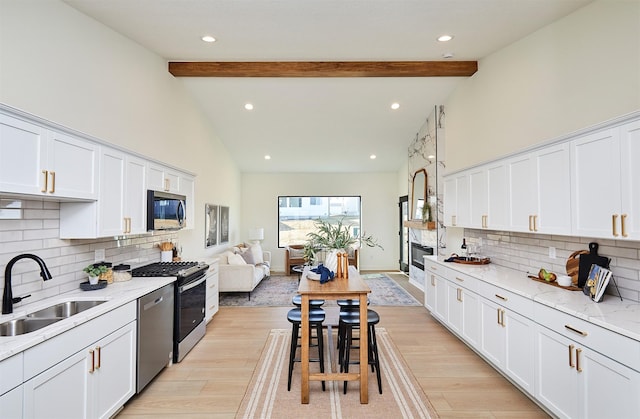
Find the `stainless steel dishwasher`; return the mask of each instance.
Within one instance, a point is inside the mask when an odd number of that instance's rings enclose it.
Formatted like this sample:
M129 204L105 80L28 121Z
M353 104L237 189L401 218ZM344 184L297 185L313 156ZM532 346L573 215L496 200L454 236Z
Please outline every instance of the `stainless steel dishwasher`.
M173 360L173 330L174 308L174 284L171 283L138 299L138 312L137 335L138 339L137 352L137 379L136 392L140 393L145 386L166 366Z

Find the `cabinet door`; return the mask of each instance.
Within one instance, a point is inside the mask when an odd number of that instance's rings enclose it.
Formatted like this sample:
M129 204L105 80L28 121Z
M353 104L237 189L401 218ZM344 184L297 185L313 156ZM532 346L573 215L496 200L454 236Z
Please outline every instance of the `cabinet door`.
M98 171L98 145L54 131L49 131L48 137L47 160L46 167L50 175L48 194L63 197L97 200L98 196L98 187L97 183Z
M463 312L462 335L465 340L475 348L479 348L480 346L481 327L480 314L480 297L476 294L463 288L461 296L463 307Z
M504 309L497 305L483 298L480 299L481 321L481 343L480 350L482 354L486 356L488 360L498 367L503 369L505 360L506 346L505 336L506 336L503 323Z
M96 368L92 377L95 381L95 403L93 417L108 418L120 408L135 392L136 356L136 323L132 322L101 340L95 345L96 361Z
M127 233L134 234L144 233L147 231L146 196L146 187L147 165L144 160L131 156L127 156L126 161L124 185L124 216L128 219Z
M620 236L620 230L617 226L618 221L614 222L614 217L620 214L620 150L618 138L619 129L610 129L579 138L571 142L572 194L572 206L573 210L572 231L575 236L612 238Z
M535 397L557 416L565 418L575 418L580 417L578 413L579 404L577 374L576 375L575 343L568 339L552 331L541 326L536 326L536 384Z
M447 321L448 299L447 281L443 278L435 274L435 311L431 313L436 315L435 316L445 322Z
M487 192L488 196L487 209L487 216L485 220L485 228L504 230L509 227L509 184L506 164L502 162L492 164L487 167Z
M207 322L211 320L214 314L218 312L219 294L219 287L218 289L219 280L218 271L216 262L215 267L212 268L213 264L210 265L210 269L207 278L206 282L207 286L206 293L206 311L205 316Z
M487 228L486 224L486 220L488 213L488 205L487 172L486 168L482 167L473 170L469 172L469 227L474 228Z
M124 190L123 185L125 181L125 154L117 150L111 149L103 146L101 150L100 167L100 186L99 215L98 219L99 227L99 232L98 236L114 236L123 234L125 232L124 195Z
M535 232L551 234L571 234L571 204L570 159L569 145L565 143L552 147L547 147L535 154L536 164L534 173L536 174L537 208L535 212L533 223Z
M42 172L45 166L46 154L46 134L42 127L4 115L0 115L0 192L39 195L43 194L45 176Z
M456 226L457 197L456 177L451 176L444 179L444 208L443 212L444 216L444 224L447 226Z
M45 418L55 419L80 418L93 417L90 410L91 402L93 395L89 382L92 377L90 372L92 364L92 358L87 350L82 350L24 383L24 417L28 419Z
M436 291L436 274L428 270L425 270L424 296L424 300L425 306L431 313L435 313Z
M640 418L640 373L637 372L587 348L576 348L582 351L576 354L576 361L582 371L575 371L578 376L581 389L580 394L582 411L579 417L588 418L606 418L633 419Z
M535 352L534 335L535 337L534 324L530 320L518 314L511 311L505 311L503 320L506 335L505 339L506 345L506 355L504 368L506 373L523 389L533 396L534 393L534 381L535 374L534 361Z
M509 214L510 230L515 231L533 232L533 217L536 212L536 193L535 166L533 158L530 154L525 154L514 158L508 162L509 174Z
M463 306L462 293L463 289L448 281L445 281L447 292L447 323L452 330L462 336L463 314Z
M464 173L457 176L456 179L456 199L457 203L456 214L456 226L465 227L470 226L470 206L470 199L469 178L468 174Z
M636 240L640 239L640 165L637 163L640 159L640 121L636 121L625 125L620 128L621 170L621 193L622 207L620 216L621 218L621 238L626 239Z
M148 178L147 189L176 193L180 193L180 175L167 167L150 164L148 168Z
M2 418L11 419L23 418L23 386L21 385L4 394L0 395L0 412L2 412Z

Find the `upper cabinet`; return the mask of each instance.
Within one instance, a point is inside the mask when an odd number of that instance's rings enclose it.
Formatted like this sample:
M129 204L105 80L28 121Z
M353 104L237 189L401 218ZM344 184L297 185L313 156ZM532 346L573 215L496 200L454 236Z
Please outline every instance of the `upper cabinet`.
M635 121L621 126L578 138L571 143L572 181L572 201L575 208L573 223L574 232L579 235L614 239L618 240L631 239L636 240L640 239L640 168L637 163L640 156L640 121Z
M96 200L98 195L97 177L98 173L98 145L94 143L28 122L8 115L0 114L0 192L51 197L62 199L75 199Z
M640 167L637 163L640 159L640 119L617 124L553 144L446 176L444 180L445 226L576 236L622 240L640 240Z
M158 165L150 164L148 168L148 189L173 193L180 193L180 174L166 167Z

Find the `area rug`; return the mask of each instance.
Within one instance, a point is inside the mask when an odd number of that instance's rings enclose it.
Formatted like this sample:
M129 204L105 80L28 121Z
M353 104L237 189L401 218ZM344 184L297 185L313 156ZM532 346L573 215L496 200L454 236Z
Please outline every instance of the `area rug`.
M291 333L290 329L273 329L270 333L247 390L236 415L237 419L268 418L312 418L316 419L377 418L438 418L437 413L413 376L393 341L384 328L377 328L376 332L381 368L383 394L378 393L376 374L369 372L369 403L365 405L360 403L358 382L350 382L347 393L343 394L342 381L326 381L326 389L323 393L320 381L310 381L309 404L301 404L300 381L300 363L296 363L293 371L291 391L287 391L288 356ZM326 344L327 351L331 350L332 360L336 356L335 345ZM311 372L319 372L318 363L310 363ZM357 371L358 366L354 365L350 371ZM335 343L335 332L332 336Z
M290 306L292 297L297 293L298 285L297 276L273 275L268 279L263 280L251 293L250 299L246 292L240 293L220 293L219 300L219 306ZM371 306L422 306L419 302L405 290L389 277L381 273L361 275L371 289L369 297Z

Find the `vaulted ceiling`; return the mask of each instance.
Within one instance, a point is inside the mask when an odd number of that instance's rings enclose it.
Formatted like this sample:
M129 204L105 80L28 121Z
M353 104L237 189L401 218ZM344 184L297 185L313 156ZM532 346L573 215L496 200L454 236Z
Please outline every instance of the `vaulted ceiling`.
M398 170L406 160L408 146L434 106L442 103L467 76L408 77L390 62L415 62L443 61L444 69L459 61L477 61L587 4L593 0L200 0L64 0L71 6L154 52L184 70L187 66L179 62L214 62L210 65L192 64L190 68L209 71L202 77L178 77L209 119L217 135L230 151L243 172L369 172ZM355 61L386 68L387 73L336 73ZM300 62L303 74L280 73L295 67L291 62ZM443 34L453 35L452 41L440 42L436 39ZM205 34L215 37L217 42L207 43L200 40ZM248 75L245 62L257 63ZM334 73L308 73L313 68ZM253 111L244 109L246 103L253 104ZM240 68L244 73L223 73ZM401 107L392 111L391 103L398 103ZM329 63L322 68L316 62Z

